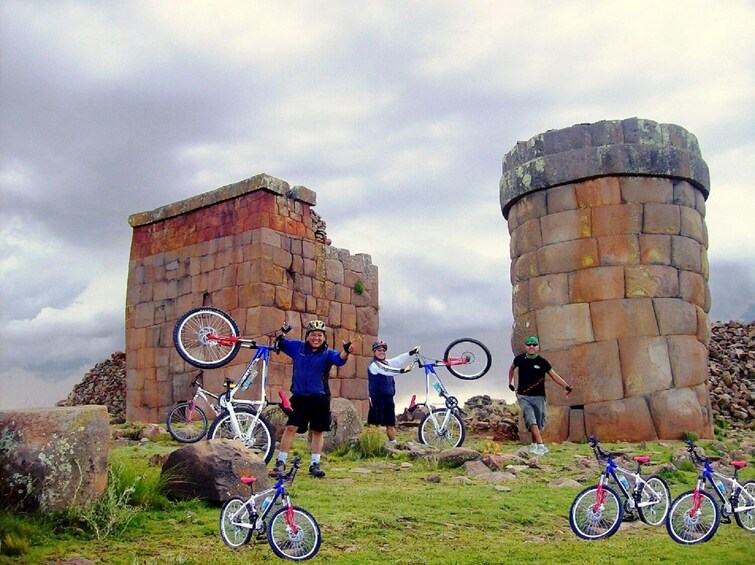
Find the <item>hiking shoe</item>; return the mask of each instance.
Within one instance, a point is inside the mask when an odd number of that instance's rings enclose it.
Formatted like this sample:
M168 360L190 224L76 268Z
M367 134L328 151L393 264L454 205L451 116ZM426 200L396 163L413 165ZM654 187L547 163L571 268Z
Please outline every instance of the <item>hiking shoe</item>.
M273 468L273 472L276 473L281 473L285 471L285 462L281 460L276 460L276 462Z
M537 447L537 455L542 455L540 456L547 454L549 451L547 447L543 444L539 444Z
M537 454L538 452L538 448L537 444L533 443L531 443L529 447L529 453L533 454Z
M321 478L325 476L325 472L320 468L319 463L312 463L309 468L309 474L317 478Z

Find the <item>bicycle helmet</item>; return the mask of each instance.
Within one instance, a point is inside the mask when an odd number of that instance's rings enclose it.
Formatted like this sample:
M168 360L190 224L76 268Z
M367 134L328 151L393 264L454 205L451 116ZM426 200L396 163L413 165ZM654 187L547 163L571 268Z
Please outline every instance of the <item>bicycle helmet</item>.
M386 352L387 350L387 343L383 340L379 339L375 341L374 341L372 345L372 351L374 351L379 348L385 348Z
M313 320L308 322L305 329L305 335L307 335L313 331L320 331L324 333L326 330L326 325L323 321L319 320Z

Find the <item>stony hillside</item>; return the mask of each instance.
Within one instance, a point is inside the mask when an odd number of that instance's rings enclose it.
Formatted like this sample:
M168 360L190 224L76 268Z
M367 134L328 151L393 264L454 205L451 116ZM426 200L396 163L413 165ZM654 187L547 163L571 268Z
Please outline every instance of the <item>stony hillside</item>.
M711 402L715 417L725 420L731 428L755 430L755 322L713 322L709 353L709 386ZM125 419L125 352L116 352L107 360L99 363L85 375L81 383L75 386L68 398L58 403L59 406L102 404L107 406L113 423L122 423ZM505 402L484 396L478 396L468 400L463 407L473 432L496 436L498 440L516 439L516 418L506 406ZM398 418L407 422L418 419L405 413Z

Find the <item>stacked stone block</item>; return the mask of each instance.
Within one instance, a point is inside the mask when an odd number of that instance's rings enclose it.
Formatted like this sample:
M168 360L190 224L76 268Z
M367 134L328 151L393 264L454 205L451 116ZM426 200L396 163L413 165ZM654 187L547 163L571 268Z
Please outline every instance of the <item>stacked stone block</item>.
M539 334L542 353L576 390L568 400L558 386L547 378L546 390L550 407L545 436L551 440L577 440L594 432L602 440L639 440L680 438L687 431L709 438L712 433L711 408L706 386L710 299L707 255L708 239L704 218L709 179L695 138L680 127L636 119L585 124L545 133L518 144L504 159L500 199L511 237L514 326L511 348L520 353L525 335ZM521 439L530 441L527 431Z
M161 422L172 404L191 395L190 383L197 370L183 362L173 346L173 328L178 318L193 307L208 306L223 309L235 319L243 336L258 338L276 332L285 321L295 327L289 337L304 338L301 330L310 319L322 319L328 324L328 344L340 350L342 341L352 341L358 351L344 367L332 369L331 394L351 399L364 418L368 409L366 368L371 359L370 345L378 332L378 271L370 256L332 247L325 232L325 222L311 209L316 203L316 193L304 187L291 187L281 180L264 174L148 212L132 215L129 219L133 234L128 281L126 315L127 391L126 416L129 421ZM266 395L277 401L277 391L290 389L291 361L285 356L271 356ZM244 350L225 367L203 373L206 388L219 391L226 376L236 381L252 353ZM259 397L258 381L247 392L247 397Z

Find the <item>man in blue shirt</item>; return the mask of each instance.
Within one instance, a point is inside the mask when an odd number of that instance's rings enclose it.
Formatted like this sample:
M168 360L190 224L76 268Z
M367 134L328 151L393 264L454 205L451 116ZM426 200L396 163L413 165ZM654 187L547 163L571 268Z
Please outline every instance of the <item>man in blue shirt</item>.
M308 323L305 329L305 341L293 340L280 336L279 341L280 351L293 359L292 396L290 400L292 409L280 445L279 454L274 467L275 472L284 471L288 453L296 433L305 433L308 429L311 433L311 461L309 472L312 476L320 478L326 475L320 467L320 459L324 441L323 433L330 430L331 415L330 408L330 392L328 381L331 368L343 366L354 349L351 342L344 342L342 353L328 348L325 338L326 324L320 320L313 320Z

